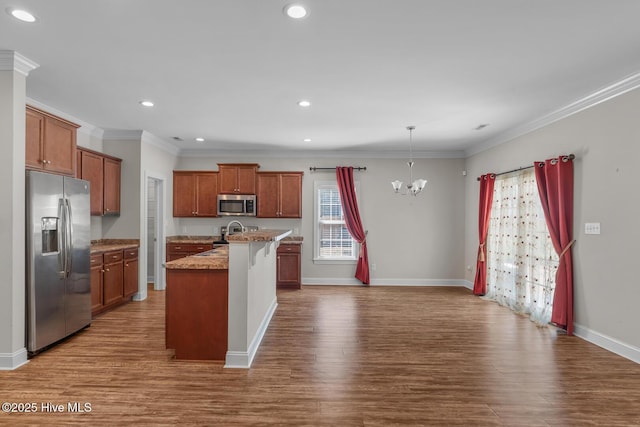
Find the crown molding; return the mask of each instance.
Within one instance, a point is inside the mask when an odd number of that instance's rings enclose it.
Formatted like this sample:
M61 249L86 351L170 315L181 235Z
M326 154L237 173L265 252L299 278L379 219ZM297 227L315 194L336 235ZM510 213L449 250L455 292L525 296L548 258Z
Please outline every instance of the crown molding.
M15 71L27 77L31 71L39 67L39 64L14 51L0 50L0 71Z
M117 140L122 140L141 141L143 132L142 130L129 130L109 129L105 129L103 135L103 140L108 140L112 141Z
M582 98L539 118L520 126L514 128L500 134L494 138L484 141L479 144L469 148L465 152L466 158L502 144L546 126L604 102L640 87L640 71L626 77L616 82L602 88Z
M180 154L180 149L172 144L157 136L147 131L142 131L142 141L151 145L172 155L177 156Z
M76 117L52 107L45 104L34 99L27 97L26 99L26 103L33 106L37 108L48 112L69 121L80 125L77 131L94 137L101 138L103 134L104 130L94 125L84 121Z
M128 130L108 129L103 132L103 141L137 141L148 144L167 152L175 156L179 156L180 150L176 147L162 139L147 131L141 130Z
M391 151L379 150L381 151L365 151L315 150L286 150L282 149L262 150L232 150L210 149L181 149L179 152L181 157L192 158L206 156L214 156L222 158L234 158L251 156L265 158L340 158L361 159L366 158L373 159L407 159L408 155L397 150ZM413 159L421 158L423 159L434 158L465 158L465 151L413 151Z

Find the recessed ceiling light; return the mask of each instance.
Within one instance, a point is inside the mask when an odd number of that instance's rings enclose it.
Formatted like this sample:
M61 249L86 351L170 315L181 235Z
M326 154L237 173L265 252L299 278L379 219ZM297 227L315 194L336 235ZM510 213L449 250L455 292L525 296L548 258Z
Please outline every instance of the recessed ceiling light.
M10 14L15 18L21 21L29 23L32 23L36 21L36 17L28 11L20 9L12 9L10 8L6 10Z
M198 138L195 138L195 141L200 143L205 141L205 139L200 137L196 137Z
M311 142L311 139L310 138L306 138L302 141L307 142Z
M142 105L146 107L153 107L154 105L155 104L151 101L147 100L143 100L139 102Z
M297 4L289 4L284 7L284 10L285 14L291 18L296 19L304 18L307 14L307 11L304 6Z
M298 102L298 105L302 107L307 107L311 106L311 102L307 100L302 100Z

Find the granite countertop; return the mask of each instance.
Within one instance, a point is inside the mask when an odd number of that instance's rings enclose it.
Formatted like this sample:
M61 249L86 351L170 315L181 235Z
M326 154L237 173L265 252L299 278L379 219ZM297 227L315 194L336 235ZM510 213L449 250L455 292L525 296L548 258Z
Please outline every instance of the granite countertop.
M241 233L236 233L226 237L229 242L239 243L246 242L255 242L278 241L286 237L291 234L292 230L263 229L261 230L253 231Z
M128 249L135 248L139 248L139 239L102 239L98 240L91 240L90 254L99 254L111 251Z
M167 262L165 264L166 269L204 269L208 270L215 269L228 269L228 245L217 245L214 249L194 255Z
M166 243L189 244L191 243L196 244L210 244L215 241L220 239L220 236L199 236L179 235L174 236L170 236L166 238Z
M179 235L169 236L166 239L166 243L170 243L187 244L191 243L196 244L210 244L215 241L220 240L221 236L201 236ZM303 236L299 235L294 235L290 234L279 241L282 243L297 244L301 244L303 241ZM258 230L261 231L275 231L273 230ZM275 230L283 232L287 230Z

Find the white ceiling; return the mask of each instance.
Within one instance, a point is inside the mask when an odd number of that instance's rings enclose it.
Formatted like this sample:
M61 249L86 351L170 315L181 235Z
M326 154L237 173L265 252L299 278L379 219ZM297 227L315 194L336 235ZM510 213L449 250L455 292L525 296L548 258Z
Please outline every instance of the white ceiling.
M287 0L55 0L0 0L0 50L14 50L40 65L27 78L27 97L106 130L144 130L183 149L347 152L407 153L408 125L415 125L414 150L439 155L470 153L600 89L640 71L640 0L302 0L310 14L302 20L291 20L281 12ZM39 18L35 25L15 21L4 9L18 6L28 9ZM143 99L153 100L156 106L148 110L137 103ZM301 98L314 103L306 110L296 105ZM193 141L199 135L207 140L201 145ZM479 124L490 124L482 130L474 130Z

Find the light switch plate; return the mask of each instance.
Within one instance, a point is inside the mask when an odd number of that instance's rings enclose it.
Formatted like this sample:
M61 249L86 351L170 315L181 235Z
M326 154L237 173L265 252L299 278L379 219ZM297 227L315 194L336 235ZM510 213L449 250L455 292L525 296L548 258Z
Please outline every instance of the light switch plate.
M590 234L599 235L600 233L600 223L585 223L585 234Z

